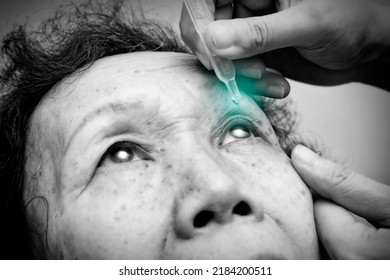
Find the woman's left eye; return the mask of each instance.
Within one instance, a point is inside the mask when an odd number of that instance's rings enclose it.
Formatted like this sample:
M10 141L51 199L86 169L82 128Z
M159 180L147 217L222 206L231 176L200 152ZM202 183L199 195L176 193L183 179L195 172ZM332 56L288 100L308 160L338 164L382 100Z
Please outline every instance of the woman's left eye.
M253 133L251 130L248 126L249 125L241 124L236 124L232 126L231 125L228 129L224 134L221 140L220 145L221 146L223 146L229 143L242 139L246 139L251 137L255 135Z

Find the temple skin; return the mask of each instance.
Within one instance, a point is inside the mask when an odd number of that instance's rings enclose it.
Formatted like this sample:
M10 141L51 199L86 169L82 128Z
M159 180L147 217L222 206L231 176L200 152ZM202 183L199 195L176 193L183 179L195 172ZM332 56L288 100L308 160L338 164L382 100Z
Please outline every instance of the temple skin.
M160 52L141 52L107 57L99 60L86 70L66 78L51 90L35 110L29 123L24 200L29 203L27 209L30 225L40 235L32 236L36 245L36 253L46 258L89 259L310 259L319 257L318 247L310 192L293 168L290 160L280 147L278 140L265 114L251 98L244 94L236 106L232 101L229 93L213 75L197 66L197 58L189 54ZM46 197L47 204L43 203L39 197Z

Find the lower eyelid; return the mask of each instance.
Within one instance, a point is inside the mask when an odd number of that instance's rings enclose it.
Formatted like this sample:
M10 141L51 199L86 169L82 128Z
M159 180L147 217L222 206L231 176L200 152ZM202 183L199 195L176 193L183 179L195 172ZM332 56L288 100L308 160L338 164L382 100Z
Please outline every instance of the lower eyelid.
M111 164L103 166L97 168L95 172L95 176L101 172L106 175L112 173L121 172L125 171L126 172L131 172L135 169L140 170L136 167L144 165L143 161L139 159L136 160L122 163L118 164Z

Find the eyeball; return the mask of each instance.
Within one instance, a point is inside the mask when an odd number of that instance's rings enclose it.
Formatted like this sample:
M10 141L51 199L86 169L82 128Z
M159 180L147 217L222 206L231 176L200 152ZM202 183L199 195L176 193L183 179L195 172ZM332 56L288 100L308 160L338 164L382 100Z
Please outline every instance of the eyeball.
M107 157L109 159L113 162L116 163L121 163L130 161L134 158L134 154L132 150L127 148L119 147L118 149L110 152Z
M240 140L241 139L245 139L249 138L254 135L253 134L250 129L246 125L242 124L237 124L230 127L225 134L219 146L223 146L229 143Z
M143 159L146 160L150 160L152 159L146 150L139 146L133 143L124 141L115 143L109 147L102 157L97 167L99 167L116 164L121 164Z
M234 137L239 139L248 138L251 136L251 132L250 131L246 126L242 125L234 125L228 132L229 134Z

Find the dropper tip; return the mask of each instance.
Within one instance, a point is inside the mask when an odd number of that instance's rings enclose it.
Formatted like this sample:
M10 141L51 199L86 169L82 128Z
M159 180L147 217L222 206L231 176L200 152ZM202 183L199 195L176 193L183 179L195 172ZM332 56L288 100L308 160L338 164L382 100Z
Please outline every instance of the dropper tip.
M237 99L237 97L232 97L232 101L235 105L239 105L239 100L241 97L240 95Z
M234 104L239 105L239 99L241 98L241 94L240 93L237 85L235 79L232 79L226 83L226 85L232 97L232 100Z

